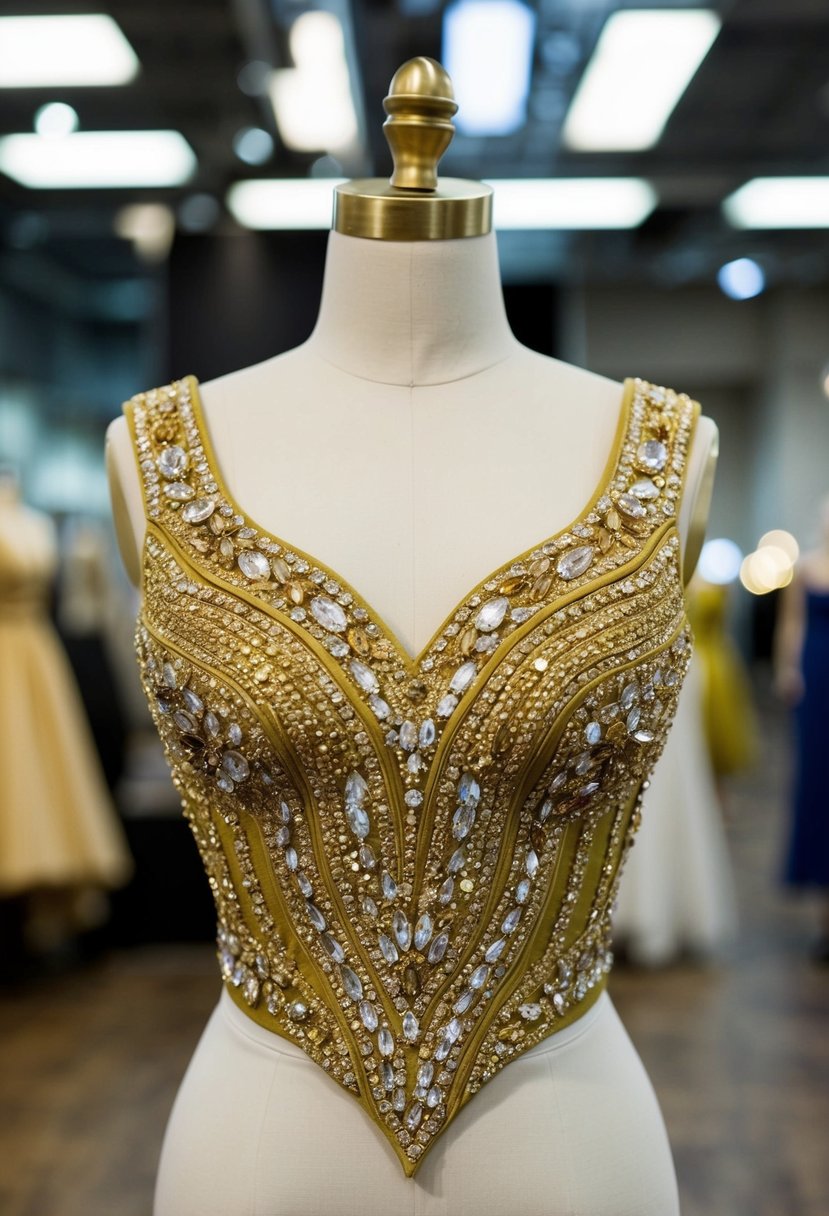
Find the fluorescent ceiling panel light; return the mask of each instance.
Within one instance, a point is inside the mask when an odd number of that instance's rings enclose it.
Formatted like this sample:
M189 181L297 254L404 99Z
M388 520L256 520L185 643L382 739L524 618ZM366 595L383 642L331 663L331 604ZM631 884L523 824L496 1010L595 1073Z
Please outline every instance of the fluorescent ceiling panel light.
M638 150L656 145L671 114L716 37L721 24L718 14L706 9L630 10L614 13L607 21L571 103L561 134L567 147L579 151Z
M286 229L290 230L329 229L332 223L334 187L345 178L306 179L249 180L238 182L231 187L226 198L228 208L236 220L245 227L265 230Z
M0 17L0 88L19 88L73 86L107 86L128 84L140 70L139 60L115 21L104 13L87 15Z
M519 0L459 0L444 13L442 61L451 78L459 108L454 121L459 131L472 135L506 135L521 127L525 121L531 74L536 19L534 11Z
M335 152L348 146L357 138L358 128L351 90L342 26L334 13L309 10L297 18L291 28L290 45L295 67L273 71L269 88L269 93L280 135L286 145L294 150Z
M60 138L45 137L35 134L15 134L0 138L0 171L26 187L37 189L156 187L181 185L190 178L197 164L194 151L179 132L170 130L134 131L76 132Z
M596 179L539 179L491 180L487 183L495 189L494 217L496 229L607 229L636 227L650 214L657 201L656 193L647 182L637 179ZM331 225L334 186L344 178L308 179L251 180L235 183L227 195L227 207L240 224L253 229L327 229Z
M731 224L739 228L770 229L829 228L829 177L811 176L807 177L765 177L752 179L724 200L723 211Z
M652 186L644 180L635 178L588 178L584 179L509 179L487 181L494 189L493 211L494 225L497 230L552 230L621 229L638 227L656 206L657 196Z

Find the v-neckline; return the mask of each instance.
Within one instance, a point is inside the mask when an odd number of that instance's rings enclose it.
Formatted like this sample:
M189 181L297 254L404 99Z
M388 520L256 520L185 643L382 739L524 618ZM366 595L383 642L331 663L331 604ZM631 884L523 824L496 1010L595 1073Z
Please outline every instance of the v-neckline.
M436 642L459 612L493 580L505 577L511 567L528 559L544 546L554 543L577 526L595 509L598 502L608 491L615 471L618 467L629 426L635 378L625 377L615 435L600 478L585 506L564 527L542 538L492 569L453 606L422 649L413 655L375 607L345 578L333 567L262 525L250 515L230 491L217 458L203 408L198 378L192 374L185 377L190 387L190 397L194 420L206 461L219 492L229 506L258 534L316 567L348 593L395 651L408 675L418 672Z

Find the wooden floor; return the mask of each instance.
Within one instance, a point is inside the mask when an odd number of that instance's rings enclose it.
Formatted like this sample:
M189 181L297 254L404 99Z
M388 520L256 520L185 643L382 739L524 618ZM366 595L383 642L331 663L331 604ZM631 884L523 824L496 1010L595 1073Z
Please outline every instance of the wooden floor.
M829 967L817 967L807 958L816 905L782 896L774 881L786 773L784 724L772 710L762 770L730 789L729 831L738 877L743 929L739 945L728 965L711 968L684 966L654 973L616 966L611 992L651 1075L667 1121L679 1174L684 1216L829 1216ZM125 952L61 978L31 984L0 996L0 1213L4 1216L149 1216L154 1175L163 1128L179 1081L219 988L211 949L191 946Z

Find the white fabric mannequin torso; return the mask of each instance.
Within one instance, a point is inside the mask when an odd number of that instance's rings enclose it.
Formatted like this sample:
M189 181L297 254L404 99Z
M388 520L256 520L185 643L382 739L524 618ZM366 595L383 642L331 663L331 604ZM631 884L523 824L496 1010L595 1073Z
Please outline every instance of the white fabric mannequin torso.
M497 565L553 534L578 514L597 486L617 429L623 386L523 348L509 330L503 305L494 236L408 244L365 240L330 234L320 318L308 342L288 353L201 386L204 416L226 485L252 519L340 573L381 615L411 655L419 653L462 597ZM165 1142L155 1216L281 1211L327 1213L467 1213L472 1174L487 1181L476 1193L475 1216L577 1213L581 1216L670 1216L678 1210L673 1168L656 1101L634 1050L606 997L588 1026L564 1045L568 1066L557 1073L554 1037L503 1071L465 1110L412 1180L404 1177L390 1149L366 1136L364 1112L342 1107L328 1078L311 1076L302 1051L281 1040L271 1048L292 1063L264 1090L249 1059L254 1041L263 1067L273 1036L255 1026L246 1040L229 1015L214 1014L182 1086ZM138 472L124 417L110 426L108 459L120 540L127 567L135 572L145 524ZM540 1086L550 1110L560 1101L570 1151L527 1154L524 1149L540 1109L519 1096L526 1085ZM683 542L717 431L702 418L694 440L679 524ZM211 1182L209 1207L202 1184L213 1135L216 1149L238 1122L245 1145ZM615 1147L594 1138L597 1111L591 1059L602 1058L602 1104ZM335 1108L337 1137L325 1146L332 1177L321 1177L320 1141L311 1126L330 1127ZM335 1181L350 1171L355 1183L350 1207ZM278 1145L264 1131L279 1107L283 1112ZM354 1161L355 1146L369 1142L371 1156ZM308 1125L283 1116L294 1109L308 1113ZM453 1150L462 1152L464 1170L449 1166ZM245 1164L256 1158L255 1181Z

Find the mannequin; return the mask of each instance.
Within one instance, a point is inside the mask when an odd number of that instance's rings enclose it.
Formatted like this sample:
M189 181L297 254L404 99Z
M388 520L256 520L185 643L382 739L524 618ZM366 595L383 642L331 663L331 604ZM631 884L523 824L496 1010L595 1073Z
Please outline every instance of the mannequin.
M601 476L619 419L622 385L527 350L511 334L504 311L494 237L481 213L486 188L464 182L446 195L473 201L477 217L467 235L424 234L422 217L408 230L398 213L384 225L383 189L354 182L353 192L371 200L371 224L359 235L345 223L330 234L319 317L311 337L297 349L201 386L204 416L226 483L252 517L339 569L377 610L412 656L419 653L459 599L488 571L576 516ZM156 1216L238 1212L451 1214L562 1213L669 1216L677 1210L676 1185L665 1131L650 1084L606 993L586 1014L517 1059L489 1082L461 1113L413 1179L404 1177L376 1127L297 1048L250 1021L223 994L191 1063L167 1131L156 1195ZM110 424L107 454L117 529L126 567L137 583L145 520L136 463L125 419ZM708 419L697 425L680 523L687 564L708 493L716 432ZM447 92L447 78L433 61L416 59L417 91ZM309 484L325 485L325 495L304 492ZM414 194L411 212L428 199Z

